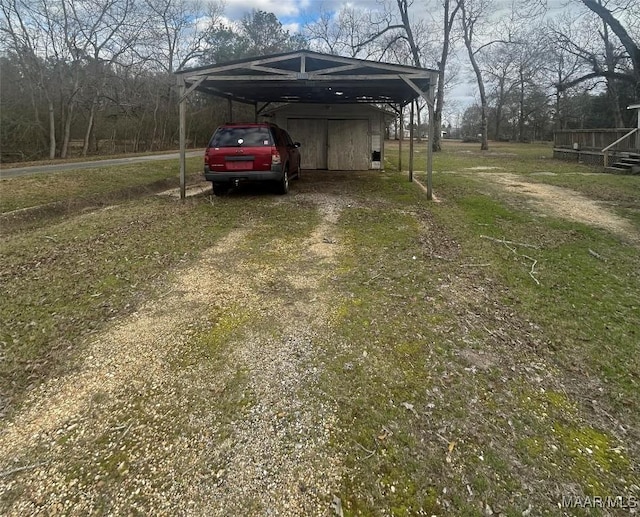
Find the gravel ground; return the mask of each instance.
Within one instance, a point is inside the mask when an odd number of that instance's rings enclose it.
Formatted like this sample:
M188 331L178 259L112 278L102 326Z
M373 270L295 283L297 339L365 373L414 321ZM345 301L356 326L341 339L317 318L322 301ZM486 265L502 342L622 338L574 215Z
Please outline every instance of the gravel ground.
M0 433L0 495L11 504L0 511L9 515L44 514L132 514L136 513L212 515L331 515L331 501L342 474L340 458L327 456L337 408L322 399L318 380L322 370L313 338L326 322L330 293L321 288L321 272L302 268L312 253L319 265L331 264L340 247L331 234L344 200L324 195L305 195L304 201L317 204L322 222L308 235L287 267L285 295L260 288L281 280L283 270L265 268L256 273L250 248L242 248L252 225L236 229L187 270L183 270L165 293L87 344L87 356L77 371L45 383L32 393L23 410ZM216 330L211 311L228 312L234 307L258 308L263 320L274 322L278 332L264 334L250 329L235 333L229 355L220 363L187 359L199 335ZM220 409L227 393L237 394L236 407ZM297 292L295 299L285 300L287 289Z

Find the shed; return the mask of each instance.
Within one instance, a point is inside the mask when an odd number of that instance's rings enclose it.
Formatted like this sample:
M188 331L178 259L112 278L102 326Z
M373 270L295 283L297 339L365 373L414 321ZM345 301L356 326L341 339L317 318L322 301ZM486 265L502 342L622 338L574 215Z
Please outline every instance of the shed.
M355 170L381 169L384 162L384 136L387 123L398 115L369 104L290 104L265 111L264 116L271 118L277 125L286 129L294 140L302 144L302 169Z
M429 107L429 120L433 120L434 93L438 72L430 69L331 55L305 50L248 58L229 62L176 71L179 92L180 146L180 178L182 199L185 191L186 99L194 91L226 98L229 103L240 102L255 105L255 119L273 103L337 105L353 118L311 117L307 119L309 124L324 124L319 120L327 120L327 142L326 153L321 150L325 147L320 143L314 158L317 164L322 164L326 154L327 168L338 159L342 164L340 168L360 166L365 169L372 168L375 139L380 138L380 152L382 158L382 129L368 128L366 135L364 120L370 121L371 108L356 107L362 105L387 106L401 115L404 107L411 105L411 127L413 128L414 101L421 96ZM358 128L353 142L347 146L335 147L329 141L329 129L338 134L345 135L348 128ZM427 198L431 199L432 150L430 144L427 148ZM409 179L413 180L413 138L410 142ZM429 123L429 132L433 132L433 125ZM354 156L347 156L352 149Z

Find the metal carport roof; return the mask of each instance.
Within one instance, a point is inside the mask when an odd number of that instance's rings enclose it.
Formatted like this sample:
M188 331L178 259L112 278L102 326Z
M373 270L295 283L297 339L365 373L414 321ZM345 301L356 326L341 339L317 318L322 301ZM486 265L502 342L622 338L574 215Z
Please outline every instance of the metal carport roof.
M337 56L305 50L291 52L243 59L220 64L180 70L176 72L180 95L180 173L182 198L185 188L185 137L186 97L195 90L235 101L253 104L256 108L256 114L272 102L336 103L355 104L361 103L398 105L400 109L420 96L425 99L429 107L430 122L433 118L433 95L437 79L437 70ZM428 145L427 186L429 199L431 197L431 145ZM432 132L431 122L428 129Z

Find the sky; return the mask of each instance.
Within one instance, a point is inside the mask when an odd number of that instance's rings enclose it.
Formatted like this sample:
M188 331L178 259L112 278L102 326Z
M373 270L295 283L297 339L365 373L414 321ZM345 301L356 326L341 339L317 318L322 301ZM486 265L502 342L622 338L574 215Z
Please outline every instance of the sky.
M244 13L256 9L274 13L284 25L295 24L302 25L309 16L311 19L323 9L331 11L337 10L344 5L361 5L370 8L376 4L376 0L353 0L350 2L346 2L338 0L225 0L225 11L228 18L233 19L240 18Z

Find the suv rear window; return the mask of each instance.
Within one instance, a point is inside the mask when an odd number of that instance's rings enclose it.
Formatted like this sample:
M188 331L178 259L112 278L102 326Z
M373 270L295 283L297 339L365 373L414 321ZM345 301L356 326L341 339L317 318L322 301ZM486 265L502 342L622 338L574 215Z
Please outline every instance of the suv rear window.
M214 134L208 147L232 147L247 146L251 147L268 146L272 146L272 138L271 133L267 127L220 127Z

